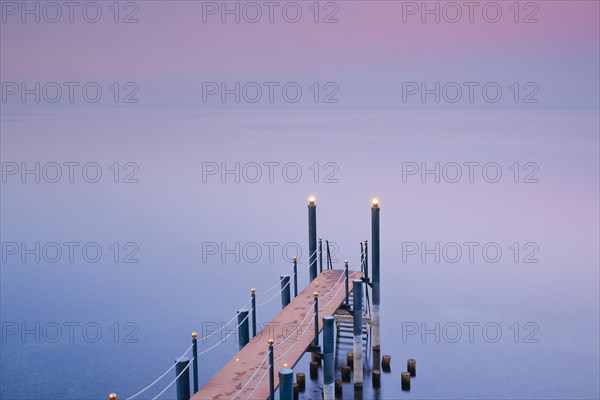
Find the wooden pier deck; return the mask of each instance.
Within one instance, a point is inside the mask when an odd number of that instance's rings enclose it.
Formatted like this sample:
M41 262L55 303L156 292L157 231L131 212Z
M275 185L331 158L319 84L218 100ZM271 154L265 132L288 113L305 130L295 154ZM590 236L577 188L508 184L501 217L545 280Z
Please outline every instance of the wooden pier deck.
M274 349L275 388L279 387L278 370L282 368L291 368L296 364L311 345L314 336L313 295L315 291L319 293L319 333L322 329L322 317L334 314L345 299L344 270L324 270L267 325L193 396L191 400L229 400L239 392L254 374L249 384L237 395L236 399L269 399L268 357L257 373L255 373L268 354L268 339L273 338L275 347L290 335L292 337ZM361 271L349 271L349 291L352 291L352 280L362 277ZM305 319L307 313L312 314Z

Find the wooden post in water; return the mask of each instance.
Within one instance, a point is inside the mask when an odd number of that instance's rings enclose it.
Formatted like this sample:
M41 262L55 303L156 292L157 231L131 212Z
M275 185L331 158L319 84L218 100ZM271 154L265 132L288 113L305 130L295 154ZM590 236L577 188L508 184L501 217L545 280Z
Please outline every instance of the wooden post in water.
M246 310L238 310L237 313L238 327L239 349L241 350L249 341L249 325L248 318L249 312Z
M408 359L407 364L407 372L409 372L411 377L415 377L416 375L416 360L414 359Z
M372 373L372 382L373 388L379 388L380 386L381 373L380 370L373 370Z
M345 382L350 382L351 378L351 373L352 371L350 366L346 365L342 365L341 368L341 373L342 381Z
M198 362L197 357L198 359L197 344L197 332L192 332L191 337L192 335L193 347L193 361L192 366L193 364L193 388L195 394L198 390Z
M381 367L384 372L390 372L391 370L391 356L389 355L384 355L382 359Z
M343 396L343 384L342 380L335 380L335 397L338 398L342 398Z
M189 359L183 359L176 362L175 373L177 378L176 381L176 386L177 400L190 400L190 392L189 365Z
M281 286L281 295L282 309L284 309L290 302L290 276L288 275L282 276L284 275L280 276Z
M401 389L404 391L410 391L410 373L408 372L402 372L401 377Z
M315 199L312 195L309 199L308 212L309 238L309 281L312 282L316 278L317 274L317 266L316 264L317 256L316 252L317 248L317 239L316 210Z
M371 211L372 227L371 225L372 235L372 287L373 299L372 322L372 349L380 349L380 211L378 199L373 199Z
M280 400L293 400L293 370L285 368L287 369L280 369L278 373L279 377L280 387L279 385Z
M326 316L322 318L323 326L323 349L324 371L324 400L334 400L335 396L334 389L335 371L334 348L334 317L330 316Z
M256 289L252 287L251 292L251 297L252 317L252 337L255 337L257 332L256 311Z
M305 389L306 382L304 373L297 373L296 375L296 379L298 386L300 392L303 392Z
M353 279L353 327L354 339L353 343L354 383L355 388L359 388L362 387L363 379L362 344L363 344L362 333L362 299L363 295L362 290L362 280L358 279Z

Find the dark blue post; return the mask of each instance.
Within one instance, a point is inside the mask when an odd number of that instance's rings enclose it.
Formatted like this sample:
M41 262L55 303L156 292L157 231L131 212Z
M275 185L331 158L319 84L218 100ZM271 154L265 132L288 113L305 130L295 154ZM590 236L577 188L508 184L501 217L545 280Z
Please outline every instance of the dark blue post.
M334 400L335 396L334 385L335 374L334 365L335 362L334 357L334 318L331 316L325 316L323 319L323 348L324 370L324 400Z
M317 247L317 236L316 215L316 211L315 198L311 196L309 199L308 212L309 236L309 271L310 283L316 278L317 274L317 267L316 263L317 257L316 251Z
M246 310L241 310L243 311L238 310L237 314L238 326L238 331L239 345L240 351L249 341L249 329L248 316L249 312Z
M294 297L296 297L298 293L297 271L297 258L295 255L293 258L294 265L293 269L294 275Z
M314 298L314 338L313 343L314 347L319 346L319 331L318 324L319 320L318 311L318 292L315 291L313 294Z
M322 272L323 270L323 258L322 241L322 237L319 237L319 271Z
M193 382L194 393L198 392L198 362L197 357L198 359L197 344L197 332L192 332L193 344Z
M364 259L365 265L365 276L368 280L369 274L369 270L368 265L369 267L368 250L368 240L365 240L364 243L365 261Z
M354 293L353 298L353 332L354 336L353 340L354 364L354 379L355 387L362 386L363 380L362 346L362 312L363 314L362 303L363 294L362 287L362 280L358 279L353 279L353 289Z
M270 395L269 400L275 400L275 394L274 396L275 391L274 382L274 356L273 352L274 348L273 345L274 341L273 339L269 339L268 341L269 345L269 377L270 381L269 383L270 391Z
M372 348L379 350L380 348L380 210L378 200L374 198L371 209L372 223L372 245L372 286L373 302L372 323L373 327Z
M290 302L290 278L289 274L284 276L280 276L281 286L281 295L282 309L286 307Z
M293 400L293 369L280 369L278 373L279 375L279 379L280 385L279 389L280 395L280 400Z
M345 293L345 304L348 308L349 304L349 279L348 264L348 260L345 260L345 288L346 286Z
M176 384L177 400L190 400L190 391L189 368L189 359L184 359L179 361L175 361L176 364L175 371L177 377Z
M254 338L256 335L257 328L256 315L256 289L252 287L251 292L251 297L252 317L252 334Z

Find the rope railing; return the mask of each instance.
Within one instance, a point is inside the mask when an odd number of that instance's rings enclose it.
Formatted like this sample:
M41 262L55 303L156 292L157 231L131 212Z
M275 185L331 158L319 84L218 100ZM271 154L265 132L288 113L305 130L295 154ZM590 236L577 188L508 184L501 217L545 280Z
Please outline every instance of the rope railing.
M256 306L257 308L267 304L269 303L277 297L280 296L278 295L289 286L291 282L289 279L288 282L282 287L280 291L276 293L270 298L264 302L259 304Z
M227 339L237 332L237 330L249 317L249 315L246 315L238 324L235 329L231 331L228 335L223 338L218 342L209 348L199 353L198 355L202 355L207 353L226 341Z
M175 379L170 382L168 386L163 389L160 393L155 396L152 400L156 400L157 399L177 381L184 372L186 372L194 359L194 357L192 357L192 358L179 374L177 375Z
M217 330L211 333L200 339L197 341L204 342L224 329L232 322L237 318L237 313L235 316ZM240 309L244 309L250 304L252 300L249 300L248 302L243 305Z
M271 352L268 352L263 359L260 365L257 367L255 371L250 377L246 383L231 399L231 400L235 400L239 394L243 392L248 386L257 374L258 372L262 367L268 358L270 353Z
M280 285L277 283L265 291L259 292L256 295L257 297L262 296L270 292ZM313 265L311 264L316 263L316 258L312 263L308 263L310 264L305 268L297 272L302 272L308 269L308 268ZM293 271L293 265L287 272L285 275L290 275ZM317 249L309 256L309 261L311 257L317 253Z
M175 369L176 364L173 364L173 365L154 381L143 389L126 399L127 400L132 400L145 392L153 386L169 373L174 367ZM177 360L177 361L181 361L181 359L187 355L194 345L192 343L187 349Z
M269 372L269 369L267 368L255 387L247 399L250 400L262 382L266 376Z
M159 382L171 371L175 368L176 363L180 361L189 353L193 346L192 343L186 350L177 360L174 364L150 384L125 400L133 400L151 388ZM249 315L246 315L229 334L207 349L199 353L198 356L208 353L225 342L230 337L237 332L241 325L248 320ZM292 333L274 347L277 348L291 339L294 334L298 331L309 317L314 316L314 311L309 310L314 306L311 304L308 311L305 316ZM267 360L269 353L267 354L248 381L232 398L233 400L243 391L247 388ZM235 320L239 316L235 316L215 331L199 339L200 342L205 342L215 335L221 332ZM152 399L155 400L169 389L189 367L194 358L193 356L188 365L157 395ZM264 302L256 305L256 309L269 303L277 297L292 283L290 279L279 291ZM331 288L320 298L326 298L339 284L346 275L342 274ZM256 296L262 296L272 291L282 283L278 282L266 291L260 293L256 293ZM250 399L262 382L268 372L267 369L248 398ZM324 305L318 310L321 311L333 301L343 286L342 284L338 289L334 296ZM317 263L317 256L313 261L308 263L306 267L296 272L298 273L303 272L309 269L312 265ZM284 357L299 342L296 342L275 360L277 361ZM240 308L245 309L252 302L252 298ZM308 259L317 254L318 250L315 250ZM309 329L305 329L300 336L301 338ZM361 260L361 270L366 260ZM311 321L307 324L306 328L310 327L313 322ZM293 266L287 273L293 272Z
M295 347L298 342L298 341L291 346L274 361L278 361L282 359L285 355ZM301 336L297 338L299 339L300 338L310 329L308 329L313 322L312 319L307 325L305 330L299 335ZM307 316L310 315L314 315L314 310L312 313L308 313ZM301 326L301 325L302 324L298 325L297 329Z

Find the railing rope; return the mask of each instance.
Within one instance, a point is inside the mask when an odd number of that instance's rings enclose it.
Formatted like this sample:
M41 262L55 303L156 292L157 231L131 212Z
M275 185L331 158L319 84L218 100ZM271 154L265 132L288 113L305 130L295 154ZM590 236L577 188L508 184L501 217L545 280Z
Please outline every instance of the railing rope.
M188 364L177 376L181 376L184 372L189 370L191 364L193 368L193 382L194 392L198 391L198 375L197 364L198 356L205 354L217 347L238 331L240 327L247 321L250 316L247 311L240 315L236 314L233 318L223 325L217 330L199 339L196 332L193 333L193 338L192 343L171 367L146 387L126 399L127 400L132 400L144 393L160 381L171 371L176 367L177 363L181 360L193 349L192 357ZM253 336L256 336L256 309L272 301L291 284L291 280L287 280L280 291L266 301L256 305L256 296L263 295L281 285L280 281L266 292L258 293L253 288L251 298L245 305L241 307L243 309L252 303L252 330ZM212 346L199 353L198 352L197 344L198 340L204 342L220 332L232 323L235 319L239 320L236 328L226 336ZM331 303L335 296L321 308L318 307L318 299L312 304L310 308L314 308L314 312L308 312L303 320L289 336L275 346L274 348L278 347L289 340L301 327L305 320L314 314L318 315L319 310L321 310ZM296 279L298 273L308 270L314 264L318 262L315 256L308 266L299 271L297 269L297 259L294 260L293 270L295 281L295 296L297 293L297 286ZM234 399L241 393L254 378L268 357L266 356L262 363L251 377L245 386L232 398ZM342 274L338 280L322 298L327 297L338 285L340 281L346 275ZM177 381L174 380L153 399L156 399ZM331 266L331 259L327 240L327 252L328 266ZM290 351L296 345L294 344L284 353L278 359L278 360ZM313 257L319 250L315 250L308 259ZM315 331L318 332L318 321L315 325ZM256 386L260 385L265 376L264 375ZM336 296L341 289L341 286L336 293ZM300 335L303 336L307 329ZM361 260L360 264L366 263ZM311 321L306 327L310 326ZM315 341L318 343L318 337ZM361 252L361 259L363 255Z
M266 294L270 292L279 286L279 282L277 282L277 283L268 289L264 291L260 292L260 290L257 294L257 296L261 296ZM290 275L293 271L293 265L288 272L287 271L286 275ZM304 270L298 271L301 272L307 270L311 265L310 261L309 264L306 268L302 269ZM317 251L316 249L315 252L309 256L309 260Z
M153 396L152 400L156 400L157 399L171 387L187 370L188 369L190 364L189 361L188 361L186 366L177 374L175 379L170 382L168 386L164 388L161 392L154 397ZM181 359L177 361L176 361L173 366L175 368L181 360ZM189 386L189 377L188 379L188 388Z
M175 368L175 364L173 364L173 365L154 381L150 384L135 394L126 399L127 400L132 400L138 396L142 394L152 387L164 377L173 369ZM186 349L186 351L177 359L179 360L183 359L188 353L193 346L193 344Z

